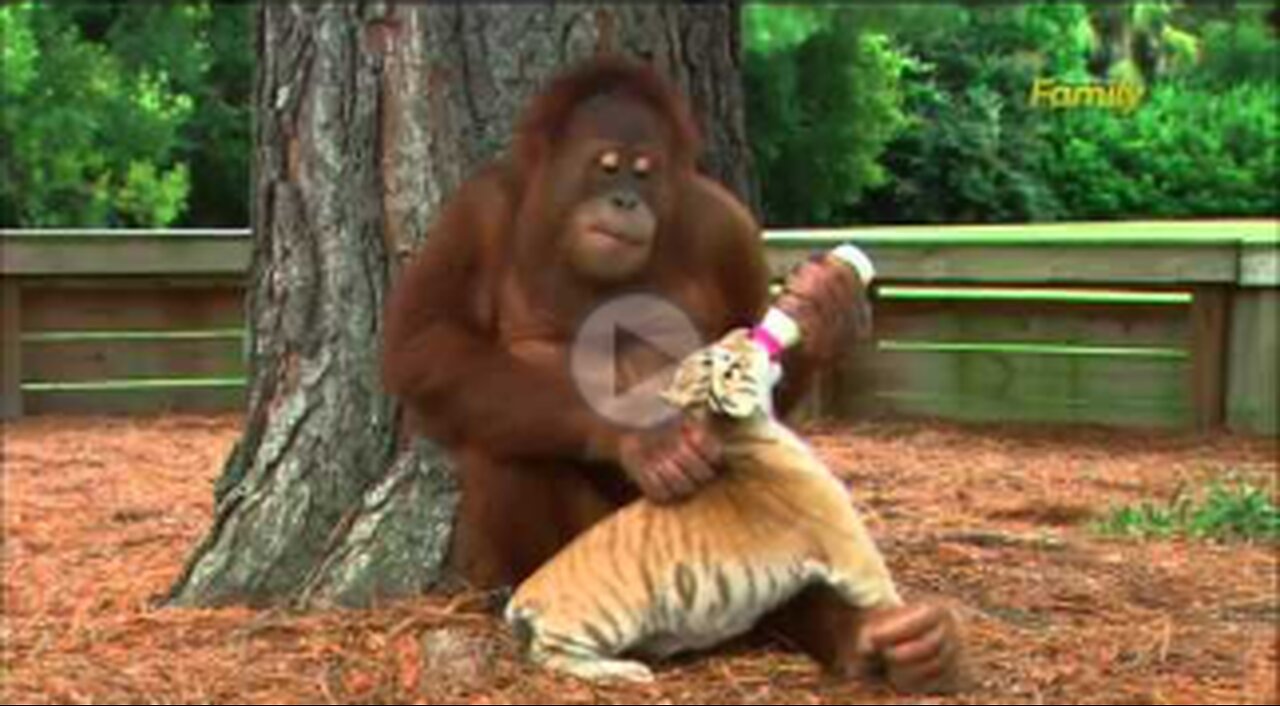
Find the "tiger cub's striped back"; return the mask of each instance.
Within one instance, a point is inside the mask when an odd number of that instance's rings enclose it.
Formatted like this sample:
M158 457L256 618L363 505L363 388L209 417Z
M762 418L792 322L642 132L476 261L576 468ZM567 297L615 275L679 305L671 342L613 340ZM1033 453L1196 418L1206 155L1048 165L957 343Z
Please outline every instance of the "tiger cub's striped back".
M507 608L507 620L527 641L530 658L537 663L590 680L652 680L647 664L622 657L660 658L686 650L704 649L749 630L760 617L815 582L830 585L847 602L863 609L901 604L886 566L843 487L802 440L772 416L771 393L777 370L742 329L684 359L664 397L687 412L710 415L710 421L720 427L726 469L717 479L682 504L659 505L638 499L581 535L519 586Z

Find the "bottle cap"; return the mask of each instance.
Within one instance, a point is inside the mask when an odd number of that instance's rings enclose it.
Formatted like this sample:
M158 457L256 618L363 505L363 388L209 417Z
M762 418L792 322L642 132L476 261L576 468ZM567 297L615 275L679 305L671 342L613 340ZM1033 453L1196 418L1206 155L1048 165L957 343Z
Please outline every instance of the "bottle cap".
M858 274L864 285L869 285L876 275L874 264L864 251L852 244L844 244L832 250L831 254L854 269Z

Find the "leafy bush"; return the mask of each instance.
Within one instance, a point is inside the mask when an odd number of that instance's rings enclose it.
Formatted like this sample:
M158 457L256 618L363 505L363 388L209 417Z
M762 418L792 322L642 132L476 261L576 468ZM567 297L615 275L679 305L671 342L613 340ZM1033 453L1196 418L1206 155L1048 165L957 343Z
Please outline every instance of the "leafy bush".
M1153 90L1140 109L1129 116L1107 111L1073 110L1052 116L1057 128L1048 133L1052 152L1044 164L1044 177L1052 186L1065 211L1075 218L1095 219L1196 216L1267 216L1280 212L1275 186L1278 182L1277 147L1280 143L1280 120L1275 109L1280 103L1280 92L1274 84L1245 84L1221 91L1184 85L1162 85Z
M166 225L176 214L147 198L153 196L167 202L186 197L183 182L168 177L180 129L194 108L190 96L173 90L167 75L152 73L130 74L102 45L86 41L57 11L42 5L21 4L0 9L8 36L17 38L19 62L5 65L0 110L0 131L7 145L5 177L0 188L5 223L38 226L79 225L118 221L140 225ZM167 188L140 190L140 166L145 164L156 181L167 184ZM130 188L133 195L126 207L120 204L121 191Z
M1086 11L1082 6L1033 6L1016 8L987 8L951 18L940 28L924 20L905 25L895 35L917 59L904 78L909 128L886 148L884 163L892 175L885 187L868 195L854 215L856 220L875 222L994 222L1054 220L1064 215L1050 184L1041 176L1051 127L1026 99L1037 76L1083 77L1090 43Z
M1276 40L1275 31L1265 21L1266 7L1244 6L1238 8L1231 18L1209 20L1202 28L1201 64L1196 74L1196 80L1203 85L1214 87L1233 86L1245 83L1258 84L1272 84L1280 73L1280 42Z
M762 176L766 220L773 225L845 225L856 222L895 223L1011 222L1162 217L1273 216L1280 212L1276 191L1280 94L1275 83L1280 45L1259 8L1220 8L1155 2L1121 6L1081 4L875 6L861 9L764 8L748 13L748 91L750 135ZM1058 111L1029 105L1029 91L1037 77L1080 82L1121 76L1140 82L1148 92L1137 112L1121 113L1099 108Z
M900 77L907 63L885 35L859 28L851 11L756 6L748 9L749 27L755 27L756 41L750 44L746 62L747 108L754 152L763 187L766 221L770 224L817 225L843 223L864 191L885 182L887 174L878 161L886 145L904 125Z
M963 91L950 92L926 80L910 87L911 122L907 132L888 146L884 162L892 175L885 187L870 194L853 217L860 221L933 223L1055 220L1060 211L1052 191L1037 173L1044 150L1044 127L1024 116L1023 94L1013 99L987 85L976 84Z
M198 224L241 225L247 222L249 139L248 99L252 72L248 6L219 8L216 14L209 2L174 5L78 4L62 5L27 2L0 7L0 140L4 154L0 185L0 225L34 227L79 226L166 226L181 221L194 201Z

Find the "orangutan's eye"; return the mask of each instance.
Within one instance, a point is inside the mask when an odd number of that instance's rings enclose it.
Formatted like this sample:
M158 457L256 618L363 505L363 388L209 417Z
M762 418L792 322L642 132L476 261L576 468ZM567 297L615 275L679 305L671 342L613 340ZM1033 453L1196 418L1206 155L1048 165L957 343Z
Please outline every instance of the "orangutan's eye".
M599 159L599 164L604 171L609 174L615 174L621 166L621 156L617 151L611 150L602 154Z
M640 178L645 178L649 176L653 169L653 164L652 159L646 156L636 158L633 164L633 170L636 176Z

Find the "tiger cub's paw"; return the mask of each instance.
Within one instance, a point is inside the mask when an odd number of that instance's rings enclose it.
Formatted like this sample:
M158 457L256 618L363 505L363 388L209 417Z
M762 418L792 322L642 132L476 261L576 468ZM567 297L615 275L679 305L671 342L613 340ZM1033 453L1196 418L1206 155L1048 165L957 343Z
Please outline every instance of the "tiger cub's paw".
M583 680L593 682L619 682L650 683L654 681L654 674L647 665L638 661L596 658L560 656L546 658L543 667L569 674Z

